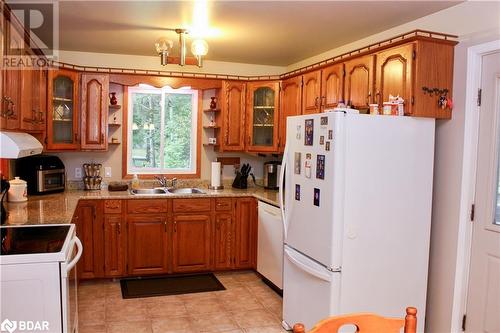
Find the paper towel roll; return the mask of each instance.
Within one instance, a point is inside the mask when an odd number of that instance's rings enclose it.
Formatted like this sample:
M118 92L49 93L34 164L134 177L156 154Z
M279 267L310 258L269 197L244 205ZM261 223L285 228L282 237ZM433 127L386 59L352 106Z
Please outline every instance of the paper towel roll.
M217 187L221 186L221 163L219 162L212 162L211 167L211 186L213 187Z

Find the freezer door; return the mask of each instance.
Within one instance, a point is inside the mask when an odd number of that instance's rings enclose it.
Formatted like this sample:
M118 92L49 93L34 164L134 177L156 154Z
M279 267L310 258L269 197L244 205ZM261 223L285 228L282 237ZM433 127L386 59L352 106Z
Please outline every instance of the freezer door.
M343 171L344 131L345 113L334 113L289 117L287 127L287 146L284 158L285 164L285 243L328 267L336 268L340 266L341 254L343 200Z
M289 247L285 245L284 272L283 321L283 326L289 329L296 323L303 323L307 329L311 329L317 322L327 317L338 313L340 282L340 273L331 272L321 265Z

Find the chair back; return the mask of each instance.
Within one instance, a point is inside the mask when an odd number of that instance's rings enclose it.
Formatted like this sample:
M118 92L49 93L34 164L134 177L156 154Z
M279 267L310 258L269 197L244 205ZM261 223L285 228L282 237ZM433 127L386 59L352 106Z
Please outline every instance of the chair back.
M357 328L356 333L372 333L376 332L391 333L399 333L404 326L404 333L416 333L416 316L417 310L413 307L408 307L406 310L406 315L405 319L392 318L388 318L369 313L365 314L354 314L331 317L321 321L310 331L307 333L337 333L339 329L345 325L353 325ZM293 333L305 333L305 326L299 323L294 325L293 329Z

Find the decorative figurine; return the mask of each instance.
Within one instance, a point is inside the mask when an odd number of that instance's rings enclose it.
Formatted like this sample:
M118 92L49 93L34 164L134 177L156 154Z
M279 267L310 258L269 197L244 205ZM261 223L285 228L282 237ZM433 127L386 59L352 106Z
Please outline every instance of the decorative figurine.
M112 92L109 94L110 100L110 104L113 105L117 105L118 101L116 96L116 92Z
M211 109L216 109L217 105L217 98L215 97L211 97L210 108Z

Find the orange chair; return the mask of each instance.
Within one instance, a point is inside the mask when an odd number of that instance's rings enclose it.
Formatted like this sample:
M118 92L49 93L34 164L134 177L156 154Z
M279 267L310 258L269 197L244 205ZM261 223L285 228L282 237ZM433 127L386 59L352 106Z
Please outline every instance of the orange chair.
M404 326L404 333L416 333L417 319L416 317L417 309L413 307L408 307L406 310L406 315L405 319L389 318L382 317L374 314L356 314L331 317L321 321L310 331L307 333L336 333L343 325L353 325L357 328L356 332L363 333L399 333ZM305 326L299 323L294 325L293 329L293 333L305 333Z

